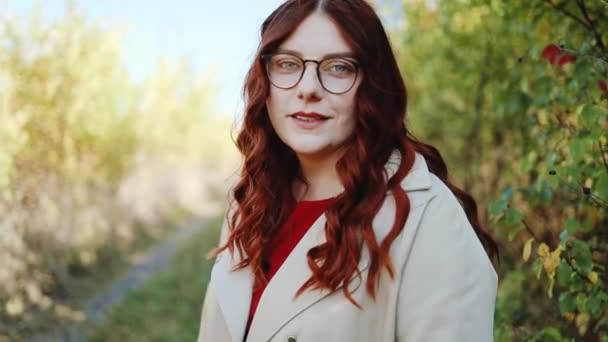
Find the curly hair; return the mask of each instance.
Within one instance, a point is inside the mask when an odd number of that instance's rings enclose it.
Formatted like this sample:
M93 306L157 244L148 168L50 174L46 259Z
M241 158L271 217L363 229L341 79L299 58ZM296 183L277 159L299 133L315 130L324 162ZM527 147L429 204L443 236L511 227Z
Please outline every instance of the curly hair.
M399 184L412 168L416 151L424 156L430 170L448 186L462 205L470 222L491 260L498 257L497 245L479 222L476 203L473 197L449 181L447 168L443 159L437 149L416 139L406 128L407 95L404 82L384 28L372 7L362 0L290 0L281 5L262 23L261 40L255 59L247 74L244 87L245 113L242 126L235 142L244 159L239 180L233 189L232 198L237 204L231 215L227 214L229 232L225 244L212 252L214 256L228 248L232 254L236 248L243 257L234 269L251 266L256 284L267 283L263 267L269 244L296 205L291 185L296 181L304 181L295 153L279 139L270 122L265 102L269 94L269 82L260 56L276 51L304 19L316 11L322 11L334 21L365 71L365 77L357 90L355 107L356 123L353 135L346 143L346 150L335 166L345 192L337 196L325 213L327 220L325 226L326 242L310 249L307 254L308 265L313 275L299 288L296 297L309 288L335 290L343 284L343 294L357 307L346 285L351 277L359 273L358 267L363 243L369 251L371 259L365 290L375 299L377 281L383 266L394 279L394 270L389 253L390 246L402 231L410 210L410 200ZM388 191L394 195L397 215L389 233L382 241L377 241L371 223L381 207ZM402 161L396 173L389 178L385 172L385 164L395 148L402 154Z

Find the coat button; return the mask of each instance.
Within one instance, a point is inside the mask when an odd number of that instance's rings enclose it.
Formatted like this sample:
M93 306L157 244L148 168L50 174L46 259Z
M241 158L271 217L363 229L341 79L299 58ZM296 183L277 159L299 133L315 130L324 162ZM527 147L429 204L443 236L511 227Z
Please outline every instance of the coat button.
M287 339L288 342L296 342L296 338L293 336L289 336Z

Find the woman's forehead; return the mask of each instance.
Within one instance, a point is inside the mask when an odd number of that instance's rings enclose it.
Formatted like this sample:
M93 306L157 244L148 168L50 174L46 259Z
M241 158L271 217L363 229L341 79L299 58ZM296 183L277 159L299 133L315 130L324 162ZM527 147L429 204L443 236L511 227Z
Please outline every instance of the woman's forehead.
M279 47L278 51L288 51L297 55L303 58L310 58L321 59L334 54L348 54L352 57L352 50L345 39L343 38L342 33L339 28L329 16L321 12L315 12L301 22L296 29Z

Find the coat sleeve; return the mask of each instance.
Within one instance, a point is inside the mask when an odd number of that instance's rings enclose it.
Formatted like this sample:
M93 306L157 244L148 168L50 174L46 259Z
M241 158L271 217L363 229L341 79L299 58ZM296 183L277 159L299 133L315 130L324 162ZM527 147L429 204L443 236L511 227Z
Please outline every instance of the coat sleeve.
M484 342L493 341L493 321L498 278L493 266L469 222L464 211L450 190L442 183L437 185L440 189L438 194L430 202L425 210L412 245L409 255L403 267L397 303L396 341L403 342Z
M214 296L211 294L213 290L212 285L210 280L207 287L203 302L197 342L206 342L211 340L208 336L208 328L211 327L215 328L215 327L219 326L218 322L213 322L220 316L213 310L217 310L218 306ZM221 228L219 243L220 246L224 244L228 236L228 220L225 218Z
M211 296L210 295L209 286L204 297L204 298L199 329L197 340L197 342L202 342L206 341L205 334L209 325L209 309L211 305L210 300Z

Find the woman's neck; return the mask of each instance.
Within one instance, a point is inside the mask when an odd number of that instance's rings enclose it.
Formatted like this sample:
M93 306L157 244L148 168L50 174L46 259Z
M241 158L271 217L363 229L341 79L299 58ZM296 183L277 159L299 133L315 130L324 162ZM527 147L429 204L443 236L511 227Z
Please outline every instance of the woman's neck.
M294 184L294 195L298 201L307 200L316 200L328 198L336 196L344 190L336 169L336 164L342 155L344 151L337 151L334 153L321 157L306 156L298 155L300 166L302 173L308 184L307 188L302 184Z

